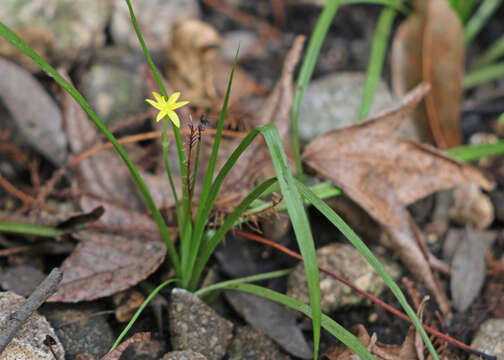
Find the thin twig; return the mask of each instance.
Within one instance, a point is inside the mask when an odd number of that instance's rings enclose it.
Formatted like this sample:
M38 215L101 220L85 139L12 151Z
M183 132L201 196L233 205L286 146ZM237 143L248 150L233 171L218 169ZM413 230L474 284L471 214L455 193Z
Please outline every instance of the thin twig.
M113 145L109 142L107 142L96 146L90 149L84 151L77 155L69 162L69 166L72 167L76 166L79 162L88 157L92 155L105 149L113 148ZM161 131L155 131L134 135L128 136L118 139L118 142L121 144L146 140L157 138L161 137ZM237 137L244 138L248 133L227 130L223 130L222 133L224 136ZM207 129L203 133L213 135L217 132L215 129ZM191 130L180 130L181 135L189 134ZM169 136L173 136L173 132L168 130L167 135Z
M44 206L44 202L47 196L53 191L55 186L61 179L65 175L67 170L64 166L53 173L51 177L40 189L35 200L31 206L31 212L38 210L38 208Z
M13 185L6 179L0 175L0 187L2 187L9 193L23 202L23 204L33 204L36 200L36 199L29 195L24 193ZM44 204L41 204L41 208L51 213L56 213L58 212L54 209Z
M31 314L37 310L46 300L49 297L56 292L58 286L62 279L62 273L58 268L54 268L51 272L33 292L30 296L18 310L13 312L9 317L7 326L0 332L0 353L2 352Z
M411 319L407 315L403 313L374 296L361 289L346 279L321 266L318 266L319 270L322 271L330 276L343 283L393 314L402 319L410 323L411 323ZM459 348L488 360L497 360L496 356L488 355L445 334L433 328L423 325L425 331L448 342L453 345ZM265 244L280 250L288 255L297 259L302 260L302 256L299 254L283 246L254 234L252 234L238 230L231 230L231 232L242 237Z

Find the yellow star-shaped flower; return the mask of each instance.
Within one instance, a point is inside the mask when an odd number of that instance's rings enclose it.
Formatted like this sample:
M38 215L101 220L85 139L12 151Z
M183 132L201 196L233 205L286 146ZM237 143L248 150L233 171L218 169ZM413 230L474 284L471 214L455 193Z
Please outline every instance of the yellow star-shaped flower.
M169 98L166 102L165 97L156 92L151 92L157 101L146 99L147 102L155 108L159 110L159 112L156 118L156 121L160 121L162 119L167 115L176 127L180 127L180 120L178 116L174 110L175 110L189 103L189 101L185 101L177 102L177 101L180 96L180 92L174 92Z

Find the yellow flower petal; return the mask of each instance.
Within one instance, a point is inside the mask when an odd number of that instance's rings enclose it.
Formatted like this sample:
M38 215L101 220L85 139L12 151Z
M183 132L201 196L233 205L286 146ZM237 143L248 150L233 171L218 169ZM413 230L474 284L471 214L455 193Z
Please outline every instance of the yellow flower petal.
M189 101L180 101L182 102L175 103L171 105L171 109L174 110L179 108L189 103Z
M150 105L159 110L162 110L163 109L162 105L161 105L157 102L154 101L150 99L146 99L146 103L147 101Z
M180 92L175 92L170 96L168 100L163 96L156 92L152 92L153 96L155 97L156 101L149 99L145 99L148 103L159 111L156 118L156 121L160 121L162 119L167 115L176 127L180 127L180 120L178 115L173 111L189 103L189 101L182 101L177 103L177 101L180 96Z
M176 102L180 96L180 92L174 92L169 98L167 103L169 107L170 106L171 106L176 103Z
M179 128L180 126L180 121L178 116L174 111L170 111L169 113L168 111L168 115L171 120L176 127Z
M152 93L155 98L156 99L158 103L160 103L164 102L164 97L158 93L153 91Z
M169 115L169 112L164 109L162 110L161 110L158 114L156 118L157 123L158 122L162 119L167 115Z

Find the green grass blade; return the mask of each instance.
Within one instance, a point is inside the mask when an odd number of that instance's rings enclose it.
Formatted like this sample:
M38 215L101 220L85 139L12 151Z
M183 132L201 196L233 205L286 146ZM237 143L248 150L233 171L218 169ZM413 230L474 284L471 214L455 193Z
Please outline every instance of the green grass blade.
M298 181L297 184L299 190L305 198L323 214L356 248L375 270L385 281L411 320L415 327L421 335L434 360L438 360L437 354L419 320L414 311L407 302L406 298L399 288L379 261L364 243L336 212L329 207L325 202L320 199L302 183Z
M201 275L210 257L219 243L223 239L225 235L235 224L238 219L249 206L256 199L265 191L276 182L275 178L266 181L255 187L226 218L220 228L211 236L209 240L205 241L202 245L195 264L192 274L192 279L187 287L190 291L196 289Z
M226 290L234 290L244 292L265 298L288 307L296 311L300 312L314 320L312 309L307 305L299 301L282 294L266 288L251 284L243 283L234 284L220 287L220 289ZM321 326L352 350L363 360L376 360L363 344L351 333L335 321L323 313L321 316ZM316 360L318 354L314 353L314 357Z
M381 5L389 7L394 9L400 12L404 15L408 15L411 11L405 6L404 5L401 0L341 0L341 4L370 4Z
M127 333L131 328L145 308L150 302L159 292L161 290L166 286L177 281L177 279L169 279L161 284L153 290L139 308L123 330L114 343L109 351L110 352L114 350L121 342Z
M163 157L165 168L168 178L172 192L174 197L177 214L177 218L180 229L181 227L181 222L183 217L181 213L182 209L181 209L179 200L175 186L171 170L170 163L168 155L168 147L169 145L167 135L167 127L168 123L167 119L163 119L162 143L162 147Z
M472 162L484 157L499 155L504 154L504 141L499 141L498 143L492 144L469 145L448 149L444 151L445 154L452 157L461 162Z
M365 87L364 85L363 96L358 118L360 120L365 119L369 114L374 98L376 89L380 80L387 46L392 26L397 13L395 9L389 7L383 9L381 13L377 24L369 62L367 69Z
M0 221L0 233L8 233L19 234L32 235L44 237L51 237L56 238L62 235L65 231L51 227L45 226L34 225L25 223L15 222L8 222Z
M247 283L261 281L284 276L288 275L293 272L294 269L288 269L284 270L281 270L265 273L244 277L221 282L203 288L198 290L194 294L198 296L201 296L207 293L223 289L232 285L237 284Z
M500 6L503 0L483 0L476 12L469 20L466 25L464 31L464 42L466 46L474 39L481 29L487 22L488 20Z
M172 124L172 128L176 144L178 156L180 171L182 182L182 211L178 210L178 215L183 217L179 222L179 231L183 231L184 223L186 222L190 212L189 211L190 206L186 178L187 178L186 157L179 128ZM167 99L169 98L160 76L159 72L154 64L144 40L139 28L130 0L125 0L129 10L131 21L136 33L138 39L150 68L155 78L162 95ZM169 121L166 116L163 120L164 125L163 128L163 138L166 138L166 123ZM166 164L168 155L167 151L163 151L163 154ZM168 166L166 169L169 179L171 176L171 171ZM173 193L175 199L177 196L177 192Z
M240 156L259 133L259 130L252 130L240 143L228 159L219 172L213 183L207 191L207 195L203 201L200 197L200 204L198 210L198 217L195 223L192 245L192 251L188 260L187 269L193 269L195 263L198 256L202 238L206 225L206 221L209 217L215 200L226 177ZM193 284L196 279L192 276L183 280L183 286L186 288L191 280Z
M180 270L180 262L166 225L163 218L156 206L148 189L136 168L122 146L120 145L115 137L103 123L95 113L81 94L52 67L10 29L0 22L0 35L26 55L32 59L38 65L64 89L72 96L86 113L96 126L107 138L112 144L126 165L130 172L147 205L152 213L160 232L162 238L167 246L168 252L177 274Z
M186 283L190 281L192 276L191 271L196 257L199 251L204 228L208 219L209 212L204 209L213 207L213 200L209 202L207 198L218 195L212 193L211 188L221 139L229 100L234 73L237 65L239 51L239 47L236 52L230 76L228 82L225 96L217 126L216 132L212 149L202 188L195 222L193 234L191 238L191 253L188 255L185 267L183 282Z
M485 53L472 64L471 69L478 69L484 66L492 63L500 58L504 56L504 35L501 36Z
M465 23L470 15L472 10L476 4L477 0L449 0L449 2L453 10L456 11L463 23Z
M340 195L342 193L340 189L336 187L329 181L326 181L309 187L319 198L324 199ZM273 201L264 201L259 199L253 202L249 208L244 215L248 216L252 216L265 210L272 207L274 205ZM274 207L275 212L286 211L286 206L284 201ZM309 202L305 201L304 204L309 206ZM245 217L242 221L246 221ZM266 193L261 196L267 195Z
M302 176L302 165L300 153L299 128L298 129L299 114L301 102L311 77L324 39L340 4L340 0L330 0L325 6L318 20L308 46L298 78L294 94L291 116L291 125L293 149L295 155L296 171L298 176Z
M470 71L464 78L463 86L465 90L472 88L478 85L504 77L504 61L499 63L490 65Z
M297 187L296 182L290 170L284 150L276 128L270 124L259 129L268 147L283 197L303 260L305 271L307 277L311 308L313 312L313 332L315 360L317 356L320 338L321 311L320 298L320 284L317 258L309 221L304 206L303 201Z

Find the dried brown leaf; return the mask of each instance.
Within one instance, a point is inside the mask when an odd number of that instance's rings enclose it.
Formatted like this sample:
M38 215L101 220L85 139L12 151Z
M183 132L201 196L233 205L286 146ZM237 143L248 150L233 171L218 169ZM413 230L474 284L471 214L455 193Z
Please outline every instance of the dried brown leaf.
M141 342L139 341L145 342L150 340L150 333L148 332L144 332L142 333L137 333L132 336L120 344L111 352L105 355L101 360L119 360L121 357L123 353L128 347L130 345L135 342Z
M63 279L58 290L48 301L72 302L87 301L111 295L135 285L156 270L165 258L166 248L158 236L132 232L122 233L110 233L87 230L74 235L80 240L74 251L62 264Z
M376 359L385 360L418 360L414 342L414 328L409 331L402 345L394 345L384 344L378 341L377 341L375 333L370 337L366 329L363 325L359 324L352 331L357 338L368 350ZM321 356L321 360L359 360L360 358L351 350L345 346L341 345L337 345Z
M217 50L221 41L220 37L216 30L209 24L199 20L185 20L173 28L172 42L168 51L168 59L166 70L168 82L175 88L182 92L191 103L200 107L213 108L220 107L222 99L225 94L228 80L232 65L226 63L220 58ZM232 104L244 97L248 97L253 93L262 92L262 89L246 71L236 68L233 83L233 90L230 95L230 103Z
M346 128L329 132L313 140L304 150L303 160L319 174L332 181L365 210L380 224L390 237L391 245L408 267L435 296L443 312L450 313L449 304L444 293L437 284L428 263L429 257L422 240L420 232L406 209L406 205L438 190L449 188L462 183L473 182L489 190L493 185L474 167L456 162L429 146L397 138L394 134L401 122L414 108L430 88L423 83L407 94L399 106L393 110L379 114L365 122Z
M399 28L394 39L392 50L392 70L394 90L398 96L402 95L421 81L426 81L432 85L432 92L426 96L425 101L414 113L414 126L418 132L421 140L428 141L432 136L439 147L443 148L457 146L461 144L461 133L459 123L462 92L462 84L464 73L464 59L463 30L462 25L457 15L445 0L424 0L416 2L416 7L414 12ZM429 124L432 135L427 134L426 124Z

